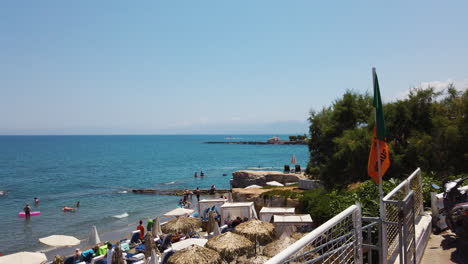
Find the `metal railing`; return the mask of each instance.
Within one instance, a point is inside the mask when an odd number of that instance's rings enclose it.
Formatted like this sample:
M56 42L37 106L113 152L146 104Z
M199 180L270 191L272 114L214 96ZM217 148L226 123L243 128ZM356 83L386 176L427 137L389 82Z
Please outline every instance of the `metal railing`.
M384 263L392 263L400 252L402 247L401 243L402 227L400 223L402 214L401 209L402 203L411 193L412 199L411 206L413 206L411 217L415 218L423 213L423 202L422 179L420 167L418 168L406 179L384 197L383 200L386 215L383 222L382 237L382 255L384 259Z
M358 204L349 207L308 234L266 262L266 264L293 263L353 263L362 264L362 239L361 206Z

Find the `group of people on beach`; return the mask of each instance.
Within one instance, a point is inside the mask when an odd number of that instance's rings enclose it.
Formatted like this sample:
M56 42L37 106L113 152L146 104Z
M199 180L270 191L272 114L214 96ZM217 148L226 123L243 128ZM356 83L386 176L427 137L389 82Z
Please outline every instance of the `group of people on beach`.
M201 190L198 186L194 191L188 190L190 189L185 189L183 193L183 198L179 200L179 207L185 208L191 206L191 203L193 195L195 194L197 201L200 201ZM210 195L214 195L216 192L216 186L213 184L210 189L209 192Z

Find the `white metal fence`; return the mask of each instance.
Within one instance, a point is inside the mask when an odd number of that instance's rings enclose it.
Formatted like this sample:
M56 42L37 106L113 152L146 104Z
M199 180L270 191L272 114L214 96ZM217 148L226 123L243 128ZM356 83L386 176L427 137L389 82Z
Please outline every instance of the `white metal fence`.
M412 191L412 203L413 209L411 214L410 214L413 219L417 217L423 213L423 196L421 171L419 167L406 179L384 197L383 199L386 215L384 222L383 220L384 227L382 233L383 238L382 241L383 258L385 259L385 263L393 263L398 254L402 253L402 235L406 235L402 230L401 222L402 220L402 208L401 207L405 199Z
M266 262L266 264L293 263L341 263L345 264L350 263L362 264L362 240L361 208L359 204L349 207L296 242Z

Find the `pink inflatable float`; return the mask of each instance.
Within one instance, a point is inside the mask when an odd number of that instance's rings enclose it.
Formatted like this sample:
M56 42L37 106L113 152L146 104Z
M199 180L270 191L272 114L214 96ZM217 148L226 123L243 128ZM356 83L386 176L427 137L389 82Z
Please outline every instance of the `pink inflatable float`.
M41 214L40 211L33 211L35 212L31 212L30 215L33 216L39 215ZM18 215L19 217L23 218L25 217L25 213L23 212L19 212Z

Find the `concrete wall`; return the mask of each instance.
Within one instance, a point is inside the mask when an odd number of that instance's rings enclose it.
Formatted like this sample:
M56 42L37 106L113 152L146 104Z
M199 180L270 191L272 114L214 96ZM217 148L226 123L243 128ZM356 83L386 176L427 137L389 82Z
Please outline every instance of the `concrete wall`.
M304 179L300 179L298 183L300 189L308 190L318 188L323 186L319 180L312 180Z

